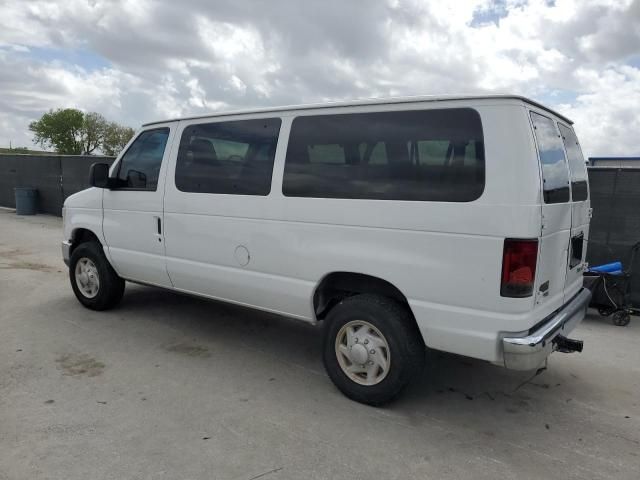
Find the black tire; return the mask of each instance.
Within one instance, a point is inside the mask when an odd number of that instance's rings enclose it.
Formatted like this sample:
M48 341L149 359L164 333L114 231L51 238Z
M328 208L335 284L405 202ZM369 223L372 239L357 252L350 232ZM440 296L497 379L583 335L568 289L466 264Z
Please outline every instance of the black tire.
M613 316L612 320L615 326L627 326L630 322L630 315L627 311L621 310L616 312Z
M414 319L408 308L390 298L368 294L361 294L345 298L332 309L327 316L324 334L323 359L326 371L333 382L346 397L361 403L377 406L390 402L413 380L419 377L424 368L426 349ZM343 326L354 320L364 321L374 326L384 337L389 347L390 366L386 375L380 382L374 385L362 385L351 379L342 369L336 351L336 339Z
M611 315L615 310L615 307L599 307L598 310L599 315L606 317Z
M118 276L106 258L103 251L102 246L94 241L82 243L73 250L70 260L69 272L72 288L77 298L81 304L90 309L99 311L110 309L119 303L122 298L125 287L125 281ZM89 259L96 267L99 280L99 285L97 293L94 297L90 298L83 294L76 280L75 270L78 262L84 258Z

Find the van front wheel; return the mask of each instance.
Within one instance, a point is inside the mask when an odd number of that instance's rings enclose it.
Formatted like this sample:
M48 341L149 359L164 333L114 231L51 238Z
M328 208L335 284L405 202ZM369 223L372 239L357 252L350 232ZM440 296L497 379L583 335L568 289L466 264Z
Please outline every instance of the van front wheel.
M124 293L125 281L117 275L106 258L101 246L95 242L85 242L76 247L71 255L69 269L70 279L73 290L78 300L86 307L93 310L105 310L113 307L120 301Z
M342 393L353 400L370 405L381 405L394 399L409 382L420 375L424 366L425 348L421 335L408 309L392 299L374 295L362 294L346 298L333 308L327 315L323 351L324 364L330 378Z

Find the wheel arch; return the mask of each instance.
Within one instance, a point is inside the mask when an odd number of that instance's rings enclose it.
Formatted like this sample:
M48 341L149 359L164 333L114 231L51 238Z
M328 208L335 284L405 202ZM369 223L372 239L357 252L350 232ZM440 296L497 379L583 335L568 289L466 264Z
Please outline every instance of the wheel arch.
M342 299L353 295L366 293L378 295L390 298L404 305L412 314L410 306L406 297L394 284L384 279L377 276L363 273L346 271L334 271L328 273L319 281L314 290L312 298L312 305L314 314L316 319L320 320L324 319L330 310Z
M102 242L97 234L88 228L82 227L78 227L71 231L71 245L70 254L79 245L86 242L92 241L96 241L99 245L103 246Z

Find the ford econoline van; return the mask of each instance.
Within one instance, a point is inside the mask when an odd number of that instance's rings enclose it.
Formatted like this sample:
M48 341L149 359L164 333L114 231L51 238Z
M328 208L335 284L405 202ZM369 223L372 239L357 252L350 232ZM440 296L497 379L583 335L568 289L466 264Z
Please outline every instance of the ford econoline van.
M112 165L93 164L90 177L92 187L70 197L65 201L63 255L75 295L84 306L96 310L110 309L122 299L126 281L147 284L272 312L324 326L323 360L329 377L344 394L357 401L378 405L393 399L423 369L426 347L472 357L515 369L532 371L542 366L552 351L580 351L583 343L567 336L584 317L590 295L582 280L590 219L589 192L585 163L571 120L527 98L510 96L415 97L241 111L150 123L143 126Z

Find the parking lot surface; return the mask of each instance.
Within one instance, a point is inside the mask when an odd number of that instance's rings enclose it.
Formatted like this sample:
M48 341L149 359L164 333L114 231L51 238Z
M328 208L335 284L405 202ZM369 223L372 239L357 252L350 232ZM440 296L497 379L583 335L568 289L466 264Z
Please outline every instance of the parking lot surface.
M321 360L321 328L245 309L129 283L121 306L107 313L85 310L74 298L60 253L61 219L47 216L19 217L9 210L0 210L0 479L361 479L543 479L640 479L640 318L634 316L628 328L616 327L596 315L590 315L572 336L586 340L583 354L552 354L548 370L535 377L459 356L430 351L424 376L397 401L384 409L364 406L344 398L325 375Z

